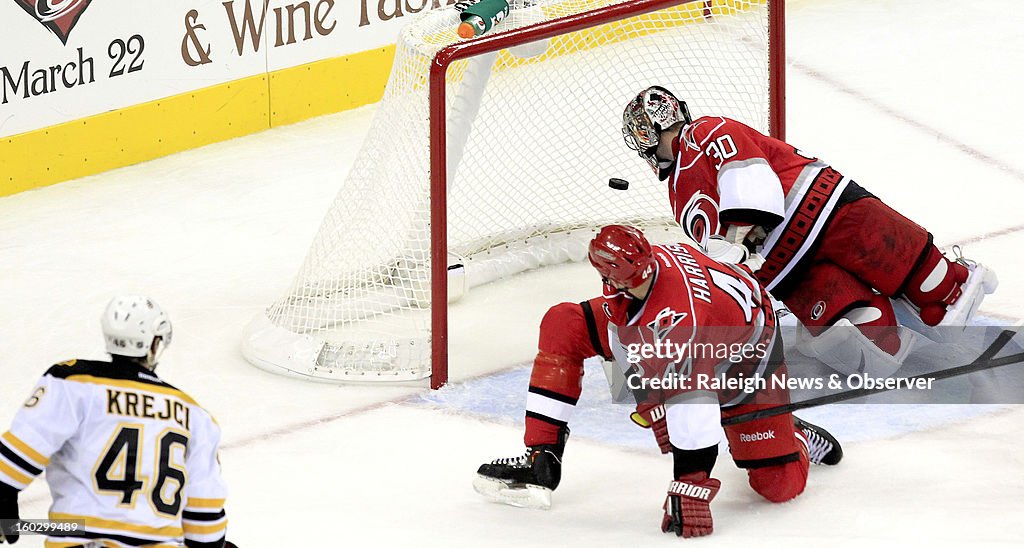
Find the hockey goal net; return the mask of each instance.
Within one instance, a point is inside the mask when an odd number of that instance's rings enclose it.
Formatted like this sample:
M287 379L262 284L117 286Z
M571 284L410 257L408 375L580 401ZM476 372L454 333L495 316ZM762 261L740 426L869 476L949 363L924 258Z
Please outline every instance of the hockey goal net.
M252 364L277 372L328 381L416 380L430 376L433 388L447 382L447 306L471 288L539 266L585 259L586 245L598 226L627 222L651 233L676 229L664 186L621 140L621 110L643 88L658 83L687 101L692 112L729 116L781 137L783 129L782 0L511 0L511 14L486 35L468 41L457 38L458 12L450 7L425 13L405 27L398 42L390 80L359 155L333 203L290 290L247 327L242 352ZM635 182L628 192L615 191L606 186L610 175Z

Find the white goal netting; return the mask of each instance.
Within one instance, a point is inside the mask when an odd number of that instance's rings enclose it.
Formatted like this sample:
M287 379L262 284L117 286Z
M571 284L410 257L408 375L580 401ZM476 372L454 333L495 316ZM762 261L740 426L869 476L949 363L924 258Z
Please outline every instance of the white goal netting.
M252 363L275 371L326 380L412 380L430 375L430 311L447 303L430 303L432 277L446 276L451 301L474 287L530 268L584 258L586 244L598 226L614 222L633 224L651 232L675 228L665 186L621 139L621 113L627 102L647 85L663 85L687 101L694 116L710 114L734 117L766 132L769 124L768 0L699 0L453 63L447 72L447 164L448 272L430 272L430 171L428 71L436 52L457 41L458 13L450 7L422 14L402 31L388 86L359 155L323 223L290 290L247 327L242 352ZM540 22L624 3L620 0L512 0L512 14L489 34L507 33ZM626 193L608 188L608 177L622 177L634 183Z

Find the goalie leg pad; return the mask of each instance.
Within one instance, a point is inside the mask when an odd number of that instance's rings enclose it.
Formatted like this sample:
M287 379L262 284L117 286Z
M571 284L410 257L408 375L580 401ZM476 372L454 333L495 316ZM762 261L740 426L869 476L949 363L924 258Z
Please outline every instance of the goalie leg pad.
M925 315L920 308L905 298L897 299L894 303L900 310L901 323L932 340L941 343L955 343L962 337L966 327L974 316L985 296L994 292L998 286L998 279L995 273L984 265L975 263L968 266L969 274L966 281L961 285L960 294L955 303L945 309L940 321L934 326L928 325L924 320Z
M889 298L876 294L865 305L852 308L841 316L859 329L864 336L886 353L892 355L898 354L902 347L902 341L899 334L899 329L892 303Z
M897 295L915 266L915 261L930 243L930 236L924 228L905 217L876 198L871 197L857 200L840 207L826 230L817 258L835 263L870 287L889 297Z
M965 326L976 312L985 296L994 293L998 286L998 279L994 271L979 263L975 263L969 266L969 274L967 280L963 283L961 296L952 306L948 307L943 318L939 323L938 327L949 326Z
M848 311L872 301L875 295L871 289L853 275L834 263L825 261L813 264L801 279L799 285L784 301L788 308L812 334L818 334L827 326L832 325Z
M891 376L899 369L917 343L917 335L912 331L901 326L894 327L899 341L899 350L894 354L890 354L882 349L846 318L842 318L836 324L817 336L812 336L804 329L798 329L796 349L806 356L818 359L839 372L847 375L864 374L874 377L882 378Z
M970 320L975 314L985 296L994 293L998 286L998 279L994 271L979 263L970 265L970 273L967 280L963 285L961 297L951 306L947 309L943 318L939 323L938 327L948 327L953 326L962 327L967 325Z
M933 326L937 325L942 321L948 306L953 305L961 298L965 283L968 279L970 272L965 265L950 261L933 245L929 244L908 278L903 291L903 296L918 309L920 318L926 325Z
M898 326L891 300L878 294L851 273L831 262L818 262L811 267L797 289L784 302L807 330L798 336L798 342L810 343L810 337L822 337L829 333L828 339L806 349L797 346L804 355L817 358L840 370L849 368L833 361L841 358L833 355L837 352L829 348L845 341L852 334L844 332L853 325L861 332L861 337L875 344L882 353L900 357L900 364L911 349L904 346L904 342L909 336ZM844 357L860 357L858 353L847 353ZM841 324L844 328L835 330Z

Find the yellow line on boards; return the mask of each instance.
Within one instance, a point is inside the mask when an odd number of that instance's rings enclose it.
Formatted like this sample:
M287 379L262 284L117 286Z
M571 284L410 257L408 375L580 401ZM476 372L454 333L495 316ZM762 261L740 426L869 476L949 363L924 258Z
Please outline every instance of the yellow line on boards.
M390 70L395 48L390 46L257 75L0 139L0 197L150 160L182 151L378 101L382 95Z

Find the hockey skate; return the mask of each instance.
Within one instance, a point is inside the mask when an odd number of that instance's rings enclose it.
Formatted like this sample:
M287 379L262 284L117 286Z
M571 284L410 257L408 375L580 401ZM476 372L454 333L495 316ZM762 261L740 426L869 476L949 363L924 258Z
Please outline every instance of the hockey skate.
M807 445L809 459L812 464L833 465L839 464L843 456L842 448L836 438L823 428L800 419L794 415L794 424L802 435L797 437Z
M551 493L559 485L561 473L561 461L568 432L568 428L563 428L557 444L528 447L523 455L517 457L501 458L480 466L473 484L474 490L489 500L517 507L541 509L549 509L551 505Z
M960 340L967 325L974 316L985 296L994 293L998 286L998 279L994 271L980 263L964 258L960 246L953 246L952 250L956 258L956 262L966 266L970 272L961 289L961 294L954 304L948 307L944 316L938 325L930 326L921 321L918 308L904 298L893 300L901 324L925 336L932 341L940 343L951 343Z

